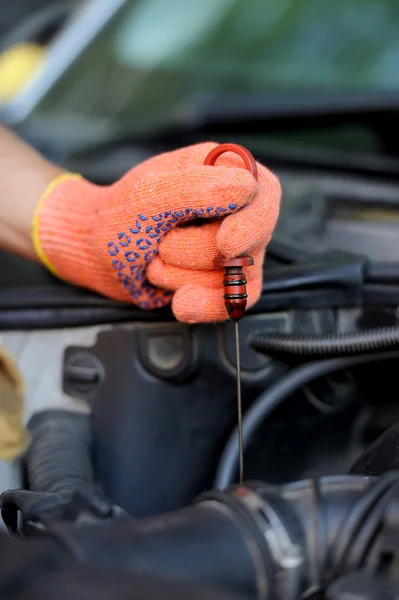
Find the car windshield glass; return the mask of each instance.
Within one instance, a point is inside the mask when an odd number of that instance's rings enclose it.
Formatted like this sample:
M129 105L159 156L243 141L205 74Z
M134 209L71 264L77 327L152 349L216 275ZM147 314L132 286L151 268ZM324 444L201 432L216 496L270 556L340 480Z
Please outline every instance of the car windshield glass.
M392 0L299 0L202 0L196 3L185 0L130 0L116 15L41 102L30 119L37 127L50 126L53 133L67 139L70 132L87 139L105 138L118 132L133 134L151 131L176 123L188 122L194 110L206 95L220 93L233 95L278 92L293 95L321 91L394 89L399 87L399 3Z

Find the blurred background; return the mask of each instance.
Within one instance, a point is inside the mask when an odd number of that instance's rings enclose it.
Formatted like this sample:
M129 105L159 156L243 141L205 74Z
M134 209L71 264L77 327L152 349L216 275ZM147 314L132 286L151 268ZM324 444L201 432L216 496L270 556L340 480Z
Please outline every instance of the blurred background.
M113 181L133 165L155 153L202 140L233 141L246 145L256 156L278 172L283 181L285 198L277 234L294 239L297 246L328 248L335 246L368 254L372 235L374 257L388 261L397 238L398 193L388 186L397 176L399 151L396 130L398 114L399 3L389 0L241 0L202 0L194 3L183 0L13 0L0 16L0 119L15 129L50 158L102 184Z
M48 56L35 54L51 67L26 100L4 112L11 121L17 122L29 115L29 132L48 142L49 138L66 148L78 148L122 134L147 134L172 125L185 125L206 117L206 111L215 101L223 111L222 94L241 103L245 111L245 100L255 96L258 102L277 92L287 100L317 92L394 90L399 85L399 71L396 67L399 57L399 4L390 0L338 0L333 3L322 0L203 0L199 3L176 0L95 0L91 2L72 0L13 0L0 16L1 46L3 50L22 41L49 45ZM373 138L359 132L352 144L373 145ZM8 83L3 73L3 101L10 101L17 88L8 93ZM26 47L25 62L32 60ZM21 55L20 65L13 68L23 70ZM45 66L38 60L39 71Z

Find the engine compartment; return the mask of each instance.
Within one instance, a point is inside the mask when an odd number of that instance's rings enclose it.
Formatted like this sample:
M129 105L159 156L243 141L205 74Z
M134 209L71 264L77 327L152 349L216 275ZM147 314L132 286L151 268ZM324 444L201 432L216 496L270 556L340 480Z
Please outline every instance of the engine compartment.
M326 10L313 2L296 8L298 38L284 20L284 6L272 10L273 34L268 42L269 15L262 2L255 2L252 17L246 3L228 2L218 24L212 24L213 3L199 5L198 24L208 32L202 39L186 35L195 7L181 2L180 27L165 26L173 11L156 19L143 18L154 4L103 0L75 10L76 2L54 3L0 40L4 47L29 39L49 46L42 72L8 105L1 105L1 117L49 158L99 184L111 184L133 166L152 155L209 139L242 144L279 176L284 191L280 219L267 251L261 299L242 319L240 337L245 479L240 486L233 326L229 323L190 326L177 323L169 309L143 311L61 283L42 267L0 252L0 341L16 360L26 384L24 418L32 443L20 462L0 461L0 505L5 531L0 532L0 596L21 599L76 598L153 600L165 595L184 600L393 600L399 596L397 566L398 412L397 393L399 267L398 256L397 92L381 88L381 68L396 49L394 6L370 6L372 27L364 38L365 19L357 19L349 2ZM155 37L141 34L142 48L135 47L135 36L162 20L165 49L187 42L187 50L152 63ZM341 31L351 21L351 36L324 37L332 52L318 54L311 47L327 14L330 30ZM304 90L297 90L298 56L305 56L303 64ZM356 50L372 37L376 50L361 57ZM289 68L290 53L284 53L294 40L296 69ZM330 83L311 92L305 88L312 81ZM343 52L349 37L357 52ZM368 84L364 90L351 87L354 80Z
M99 451L95 461L98 476L110 496L136 516L149 515L180 507L217 481L218 466L235 425L234 339L230 324L191 327L175 323L168 308L147 313L65 285L37 266L3 253L0 277L0 326L3 343L16 356L27 382L26 423L41 410L58 408L92 414ZM279 172L285 194L281 218L265 263L264 290L260 302L243 318L241 338L242 378L246 410L273 384L304 361L296 356L267 356L251 348L251 336L260 330L289 335L336 335L369 328L397 325L395 265L388 266L395 254L380 223L362 220L362 211L382 204L395 206L396 184L370 176L370 182L348 174L337 177L296 168ZM257 427L245 453L248 477L278 484L312 475L321 476L342 473L373 439L396 422L394 360L352 367L310 382L285 398ZM382 262L374 260L373 237L368 243L368 255L354 254L351 247L345 247L345 223L342 227L343 237L337 236L336 211L344 197L356 216L361 239L368 239L364 227L374 227ZM132 467L132 459L144 456L150 472L159 469L157 492L146 468ZM383 377L388 384L382 405L377 383ZM316 192L320 194L320 202L313 200ZM345 220L349 229L355 221Z
M353 192L353 209L362 238L370 222L359 217L367 204L357 177L348 177L340 193L329 188L332 179L315 177L314 189L323 187L323 210L311 221L312 176L292 172L288 190L287 206L266 258L262 298L242 319L240 342L244 408L245 484L237 487L238 455L234 338L231 324L187 326L176 322L169 309L145 312L63 284L40 267L3 253L0 277L0 340L16 359L26 382L25 420L33 441L22 464L0 465L4 491L0 503L7 532L0 541L18 536L30 546L16 546L13 570L5 575L12 586L33 556L44 558L33 575L50 586L47 557L51 555L59 577L78 577L76 593L97 593L102 577L104 594L143 585L149 595L153 585L139 579L147 575L164 587L183 585L175 594L251 599L344 598L348 590L361 598L382 597L387 581L396 582L393 542L397 457L397 269L379 221L375 228L381 260L374 260L372 240L365 255L345 246L345 237L333 237L335 210L346 193ZM373 207L386 196L395 201L396 185L376 182L370 178L369 205ZM303 225L289 230L303 209ZM368 343L355 341L360 334Z

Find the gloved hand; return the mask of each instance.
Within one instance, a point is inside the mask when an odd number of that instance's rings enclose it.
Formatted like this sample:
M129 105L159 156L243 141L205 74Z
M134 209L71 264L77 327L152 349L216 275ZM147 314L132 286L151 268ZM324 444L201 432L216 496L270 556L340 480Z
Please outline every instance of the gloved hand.
M172 309L177 319L188 323L221 321L227 318L223 299L223 270L213 268L213 261L219 252L229 258L248 251L254 258L255 266L246 269L247 281L248 309L259 299L262 283L262 267L266 245L270 240L279 212L280 186L276 176L259 164L259 183L245 168L241 158L231 153L221 156L215 166L203 166L206 156L216 144L204 143L157 156L133 168L117 182L109 186L97 186L75 175L65 174L52 183L43 196L36 211L33 229L33 240L37 254L48 268L61 278L119 301L131 302L144 309L160 307L172 302ZM198 226L198 218L210 221Z

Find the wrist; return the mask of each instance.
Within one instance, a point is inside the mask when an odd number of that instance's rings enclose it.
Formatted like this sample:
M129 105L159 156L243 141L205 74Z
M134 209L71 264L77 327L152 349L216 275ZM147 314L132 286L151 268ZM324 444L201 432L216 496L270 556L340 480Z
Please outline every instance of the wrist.
M44 168L28 170L24 169L20 176L19 184L15 182L12 190L14 193L10 196L10 191L6 189L6 194L9 198L7 210L0 212L0 235L1 247L6 250L20 255L30 260L37 261L39 260L35 250L32 238L32 224L35 212L38 202L44 191L50 184L50 183L64 172L57 167L46 163Z
M101 260L101 245L97 242L98 226L103 204L107 196L107 188L95 185L79 175L71 173L63 173L52 181L43 194L35 210L32 229L32 239L35 252L42 263L56 276L72 284L82 287L88 287L96 291L98 287L97 280L99 276L103 279Z

